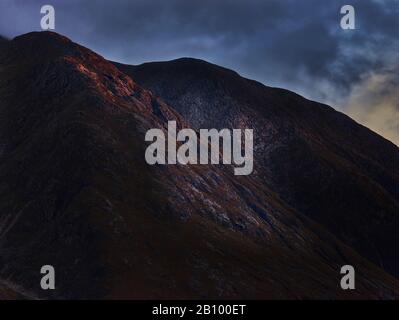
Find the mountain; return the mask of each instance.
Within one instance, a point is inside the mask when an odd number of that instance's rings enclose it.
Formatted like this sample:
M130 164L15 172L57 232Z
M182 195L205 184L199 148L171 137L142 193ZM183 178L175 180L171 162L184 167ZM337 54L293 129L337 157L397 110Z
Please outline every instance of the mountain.
M230 166L190 165L149 166L144 159L146 131L151 128L166 128L167 120L175 120L179 128L198 127L214 121L222 125L232 122L237 128L266 122L270 113L284 130L275 133L262 143L258 134L255 148L281 149L281 156L290 141L299 140L290 125L295 119L295 111L315 115L302 124L304 132L312 132L325 120L323 113L336 114L333 110L304 100L292 93L281 90L275 91L241 78L230 71L201 62L211 85L200 89L195 82L192 90L185 96L186 87L179 87L180 76L177 72L169 78L177 82L161 92L144 81L134 66L123 70L95 53L54 32L28 33L7 42L0 52L0 298L89 299L257 298L314 299L392 299L399 298L399 281L355 251L323 226L284 199L283 182L266 179L267 161L255 155L256 171L253 176L234 176ZM272 106L249 113L251 103L222 105L224 95L212 97L214 87L232 97L235 90L247 91L253 84ZM356 269L356 291L345 291L340 288L340 267L351 263ZM50 264L56 269L56 290L45 291L40 288L41 266ZM178 103L180 94L186 100L188 109L199 102L198 113L188 115ZM302 150L293 148L291 152L305 163L317 153L301 154ZM385 148L387 143L358 125L359 130L374 137L376 146ZM381 212L381 227L390 219L390 211ZM359 212L353 212L347 219L356 224ZM339 128L342 115L337 114L332 127ZM291 102L291 108L280 107L281 98ZM224 78L208 73L209 69L222 73ZM309 179L315 178L313 168L308 167ZM381 207L389 196L381 192ZM341 144L340 135L336 132L334 143ZM205 97L210 103L207 108L200 103ZM381 230L371 222L366 225L373 230ZM300 161L293 170L305 169ZM394 235L387 232L384 239L391 240ZM376 162L385 155L379 154L372 159ZM345 145L358 143L355 137ZM368 169L374 175L375 166ZM328 162L329 154L322 154Z
M0 35L0 49L7 44L8 41L9 40L4 37Z
M340 239L363 255L392 274L399 276L399 184L399 148L331 107L314 102L286 90L267 87L257 82L243 78L233 71L199 60L185 58L168 62L148 63L138 66L115 65L131 76L141 85L151 90L177 111L196 128L253 128L255 137L255 181L269 186L282 200L302 214L321 224Z

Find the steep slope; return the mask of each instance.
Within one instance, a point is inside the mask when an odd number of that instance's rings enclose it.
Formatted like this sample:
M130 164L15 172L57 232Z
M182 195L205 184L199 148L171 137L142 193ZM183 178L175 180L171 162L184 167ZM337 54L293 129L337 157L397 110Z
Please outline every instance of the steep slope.
M144 160L144 134L150 128L165 128L167 120L176 120L180 128L189 125L176 111L98 55L57 34L44 32L24 35L9 42L0 54L0 283L6 284L0 293L11 298L136 298L348 298L399 298L399 282L361 257L322 228L288 206L267 186L245 177L234 177L230 169L213 166L148 166ZM345 264L355 264L357 273L357 291L345 292L339 288L340 267ZM40 290L40 267L46 264L54 265L56 272L56 291Z
M372 261L393 274L399 275L399 179L399 148L383 138L330 107L306 99L286 90L267 87L257 82L243 78L233 71L199 60L185 58L169 62L149 63L138 66L117 65L121 70L135 78L138 83L148 88L176 110L196 128L253 128L255 133L255 180L267 185L292 207L326 227L335 235Z

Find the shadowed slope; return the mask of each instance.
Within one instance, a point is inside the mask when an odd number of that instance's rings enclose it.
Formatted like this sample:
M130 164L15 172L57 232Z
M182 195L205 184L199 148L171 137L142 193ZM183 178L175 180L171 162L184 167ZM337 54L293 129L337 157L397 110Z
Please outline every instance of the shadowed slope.
M267 87L257 82L243 78L233 71L199 60L186 58L167 62L148 63L138 66L117 65L120 69L133 77L142 85L151 90L175 109L196 128L253 128L255 137L255 178L259 183L267 185L292 207L326 227L334 234L374 262L395 275L399 275L399 172L399 150L395 145L328 106L311 101L287 90Z

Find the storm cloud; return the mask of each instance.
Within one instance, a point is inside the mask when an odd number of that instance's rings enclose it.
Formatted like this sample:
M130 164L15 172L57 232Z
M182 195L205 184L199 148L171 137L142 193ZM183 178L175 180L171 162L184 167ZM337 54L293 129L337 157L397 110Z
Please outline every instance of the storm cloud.
M390 119L384 120L398 114L399 107L395 102L395 93L398 83L393 71L399 69L398 52L399 0L356 0L347 1L293 0L246 1L230 0L220 1L200 0L163 0L149 1L137 0L95 1L45 1L56 7L56 31L98 52L109 59L130 64L137 64L149 61L169 60L186 56L203 59L235 70L244 76L260 81L268 85L282 87L295 91L309 98L330 104L399 144L399 128ZM0 33L9 37L39 29L41 1L2 0L0 4ZM340 25L340 7L349 3L356 9L356 30L341 30Z

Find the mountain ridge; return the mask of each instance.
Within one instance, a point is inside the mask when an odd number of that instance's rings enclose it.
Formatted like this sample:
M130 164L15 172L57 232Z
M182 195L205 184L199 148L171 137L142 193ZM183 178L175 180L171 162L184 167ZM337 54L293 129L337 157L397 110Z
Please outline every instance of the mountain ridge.
M399 270L395 252L399 241L394 231L398 226L399 198L399 148L389 141L357 123L345 114L336 111L331 107L308 100L287 90L268 87L211 64L193 59L181 59L168 62L147 63L139 66L115 65L162 98L175 109L195 127L236 128L252 127L258 138L255 142L259 149L255 156L255 174L262 183L271 184L273 189L291 206L325 226L332 232L380 265L389 265L388 270L397 275ZM374 220L379 221L380 210L389 212L385 226L370 227L370 221ZM359 228L350 222L341 226L339 221L352 220L355 213L357 221L363 221ZM387 246L381 238L385 238L386 230L393 237ZM370 250L370 234L380 244L372 244L378 248ZM389 261L381 262L381 250L386 251L384 259ZM307 176L309 169L314 171L314 177ZM337 200L331 199L335 194L339 195ZM392 243L396 249L387 249ZM367 207L375 205L376 209L371 209Z
M365 259L319 224L287 205L270 185L252 177L234 177L228 167L210 166L148 166L144 160L144 134L150 128L165 129L167 120L177 121L179 127L189 127L190 123L163 99L95 53L56 34L41 32L26 35L10 41L0 55L0 141L1 145L0 160L0 279L7 279L7 289L0 288L0 294L13 295L8 288L23 288L19 292L29 292L37 298L60 299L102 299L106 298L143 299L265 298L274 299L357 299L396 299L399 295L399 281ZM339 289L340 266L353 263L357 271L357 289L353 293ZM54 264L57 276L57 291L44 293L39 287L41 265Z

